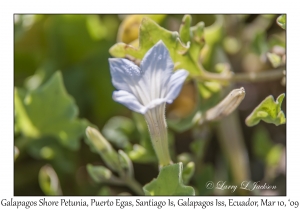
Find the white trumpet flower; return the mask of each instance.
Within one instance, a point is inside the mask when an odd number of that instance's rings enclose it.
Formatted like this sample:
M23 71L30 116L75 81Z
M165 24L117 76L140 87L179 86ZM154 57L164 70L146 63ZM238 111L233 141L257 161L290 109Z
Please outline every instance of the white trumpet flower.
M118 102L126 106L130 109L144 115L147 122L152 142L161 166L170 164L171 160L169 156L167 133L167 128L165 118L165 103L171 103L177 97L188 74L187 70L179 70L173 73L174 65L169 53L166 47L162 41L158 41L145 55L139 67L132 62L126 59L116 58L110 58L109 60L113 86L118 90L113 92L113 99Z

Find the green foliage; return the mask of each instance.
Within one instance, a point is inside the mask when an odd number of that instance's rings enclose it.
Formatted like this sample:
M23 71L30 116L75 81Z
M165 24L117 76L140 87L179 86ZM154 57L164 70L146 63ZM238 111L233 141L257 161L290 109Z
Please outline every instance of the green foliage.
M273 143L267 131L263 126L256 128L253 138L254 143L253 146L254 151L256 156L262 160L266 165L268 167L276 167L278 164L284 150L283 146L281 144L277 144Z
M270 68L270 64L275 68L285 65L286 31L279 27L286 28L286 16L264 15L185 15L182 19L181 15L15 15L14 34L14 77L15 93L14 98L15 174L15 195L40 194L42 190L45 195L62 195L62 191L67 195L131 195L118 186L126 186L131 189L133 195L208 195L220 194L215 190L206 188L207 182L224 179L230 183L236 183L233 171L219 153L214 152L220 145L212 146L216 142L222 146L223 139L213 133L220 123L207 123L205 117L210 109L215 107L213 118L218 121L232 107L236 108L238 104L230 105L223 113L217 104L221 101L226 86L234 87L234 82L260 81L260 74L272 73L264 70ZM110 56L126 58L134 61L138 64L148 50L159 40L163 41L170 52L176 70L181 68L189 71L190 75L180 95L173 104L167 106L169 149L174 164L162 168L157 178L142 188L136 180L150 180L154 175L149 171L157 168L157 158L150 139L147 125L143 115L130 112L127 108L113 101L111 95L114 88L112 84L107 60ZM258 127L251 142L252 152L263 164L264 181L275 180L285 148L282 144L273 143L268 130ZM276 103L271 95L261 103L246 120L247 125L253 126L261 120L278 125L285 123L285 117L281 109L283 94L276 99ZM94 137L84 135L85 128L92 125L84 117L101 129L103 135ZM231 125L229 133L241 132L236 123ZM83 135L91 150L79 143ZM227 152L234 154L236 147L234 142ZM87 164L95 161L106 166ZM40 190L36 184L37 172L38 174ZM238 165L241 160L232 160L233 164ZM178 32L167 30L180 27ZM101 159L93 154L90 150L100 155ZM263 171L256 170L253 177ZM39 169L46 162L54 167L47 165ZM97 184L90 182L90 176ZM273 24L276 20L280 27ZM137 171L144 167L145 171ZM183 153L177 155L177 150ZM132 162L136 163L134 170ZM212 159L214 164L209 164Z
M181 38L184 43L188 43L190 40L191 35L190 28L192 19L190 15L185 15L182 20L182 22L179 32Z
M201 118L201 112L197 109L188 116L182 119L174 120L168 120L168 125L173 129L178 132L183 132L189 129L195 125Z
M114 171L119 171L120 167L118 156L117 152L114 149L111 145L102 135L97 129L91 127L87 127L86 130L86 134L87 138L86 139L86 143L90 146L91 150L99 154L108 167Z
M258 31L255 35L254 39L253 40L252 46L253 50L256 54L260 55L267 52L268 50L268 48L266 40L266 34L263 30L263 33L262 31Z
M157 158L153 149L149 134L148 128L146 122L144 118L141 114L136 113L132 113L132 114L136 128L138 132L139 144L134 144L132 150L128 152L130 159L134 162L140 163L144 163L157 162Z
M264 161L271 149L273 145L273 144L267 131L264 127L260 126L255 130L253 138L253 149L255 153L256 156L263 159Z
M201 171L195 179L196 179L196 184L199 195L210 195L213 193L213 189L211 189L204 186L207 186L207 182L215 180L214 179L214 174L215 172L213 166L210 164L206 164L201 167Z
M133 133L135 128L134 122L129 118L120 116L116 116L116 117L111 118L107 121L102 130L103 135L107 138L107 140L111 142L119 148L127 150L131 149L131 145L129 140L129 136L132 136Z
M192 187L186 186L183 184L182 175L183 168L182 163L176 163L178 164L174 164L166 166L162 168L161 169L157 179L155 179L149 183L145 185L143 189L145 193L145 195L177 195L195 195L194 189Z
M20 129L21 132L24 136L36 139L49 135L57 138L61 144L71 149L75 150L79 148L79 141L83 134L85 129L89 123L86 120L78 119L78 109L73 98L67 94L63 84L62 76L60 72L56 72L45 84L33 90L23 91L19 88L15 88L15 102L16 124Z
M152 20L148 18L144 18L141 23L139 34L139 47L137 48L127 44L123 43L118 43L111 47L109 51L112 56L117 57L124 57L128 55L132 56L137 59L142 59L146 52L155 44L161 39L167 47L174 62L176 65L177 70L181 68L188 70L192 75L200 75L200 69L195 59L199 56L200 50L203 46L204 42L203 35L204 25L203 23L199 24L192 28L190 28L190 33L194 34L193 38L188 36L187 30L190 26L188 21L185 22L186 25L183 26L181 34L184 36L184 40L187 40L191 42L191 48L188 44L186 45L181 41L180 36L177 32L172 32L165 29L157 24ZM184 19L190 19L185 17Z
M272 123L276 125L277 126L283 124L285 124L286 121L285 116L282 110L281 109L281 105L283 100L285 96L285 94L280 94L282 95L279 95L275 103L273 96L269 96L260 103L246 119L245 123L246 121L247 126L253 126L257 124L262 120L268 123Z
M277 23L281 28L286 29L286 15L282 15L277 18Z
M54 137L48 136L44 136L46 137L42 137L37 140L24 138L22 139L18 139L17 142L22 148L22 145L26 144L26 152L33 158L37 160L42 160L43 162L45 161L52 165L57 171L63 174L68 174L73 173L74 170L76 170L76 164L74 156L77 152L76 151L72 151L67 148L62 146L59 141L59 140Z
M126 43L134 43L138 38L139 33L138 35L139 26L143 18L146 17L150 18L158 23L160 23L166 16L167 15L160 14L157 14L153 15L127 15L124 19L119 27L117 40Z

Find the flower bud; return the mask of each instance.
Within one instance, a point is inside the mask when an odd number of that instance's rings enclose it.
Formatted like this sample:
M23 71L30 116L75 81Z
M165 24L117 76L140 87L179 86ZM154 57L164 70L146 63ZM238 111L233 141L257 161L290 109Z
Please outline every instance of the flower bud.
M118 155L115 150L114 150L110 144L102 135L97 129L91 127L87 127L86 130L86 135L88 138L90 146L92 146L102 158L103 160L112 170L117 171L119 170L120 166L119 167Z

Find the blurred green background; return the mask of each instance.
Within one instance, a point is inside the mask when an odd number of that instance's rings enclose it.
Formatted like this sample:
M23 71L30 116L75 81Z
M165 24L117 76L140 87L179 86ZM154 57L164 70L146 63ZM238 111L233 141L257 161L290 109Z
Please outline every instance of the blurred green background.
M51 166L58 176L62 195L116 195L123 192L134 194L130 189L120 186L112 186L96 183L91 179L86 170L86 164L100 165L104 164L99 156L92 152L84 140L84 128L91 123L98 127L111 142L115 148L121 148L128 152L132 149L132 145L141 141L141 134L147 135L147 131L142 133L136 124L141 116L132 115L130 110L112 100L113 89L108 63L109 50L118 40L129 44L138 37L138 29L142 16L118 15L14 15L14 74L15 98L15 129L14 144L20 150L14 166L14 195L44 195L47 191L43 185L41 168ZM232 88L245 87L246 97L233 117L237 119L238 125L232 125L227 132L239 132L243 138L237 140L244 146L243 154L249 157L245 172L250 180L256 181L261 180L278 187L272 191L246 192L251 194L286 195L285 159L286 125L277 126L262 122L258 125L250 128L245 125L244 120L262 100L269 95L276 97L285 91L285 78L277 80L251 83L239 82L232 84ZM274 68L267 57L267 52L272 52L285 61L285 32L276 22L277 15L223 15L222 34L216 43L236 73L267 71ZM219 124L213 123L199 129L193 128L183 132L178 132L170 126L170 138L174 147L173 156L183 162L192 159L196 164L196 172L190 183L199 195L232 195L232 193L204 189L206 181L228 180L228 183L235 183L235 168L221 139ZM186 117L196 106L196 86L190 81L184 87L180 96L172 105L167 107L167 119ZM136 178L143 186L158 175L157 165L150 159L143 161L133 160ZM160 25L171 31L178 31L181 23L182 15L148 15ZM222 97L221 92L211 93L207 85L198 88L204 103L202 107L217 103ZM206 69L214 69L217 50L203 49L200 59ZM212 25L216 19L213 15L192 15L194 25L203 20L206 26ZM35 133L27 126L24 113L33 114L34 127L39 129ZM67 133L63 133L57 128L51 128L52 124L59 125L62 121ZM65 119L60 119L57 109L66 110ZM49 97L50 91L61 91L62 95ZM117 135L117 142L108 137ZM124 116L129 118L112 118L116 116ZM282 108L286 114L284 101ZM27 111L21 111L25 106Z

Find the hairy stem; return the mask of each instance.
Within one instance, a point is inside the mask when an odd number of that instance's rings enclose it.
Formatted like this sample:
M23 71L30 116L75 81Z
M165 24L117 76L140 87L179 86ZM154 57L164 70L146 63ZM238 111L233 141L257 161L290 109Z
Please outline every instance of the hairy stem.
M171 164L172 163L169 152L168 143L167 125L166 123L165 116L164 111L165 113L165 104L161 105L149 110L145 115L146 122L147 122L151 138L152 144L153 146L159 161L159 165L160 167Z

